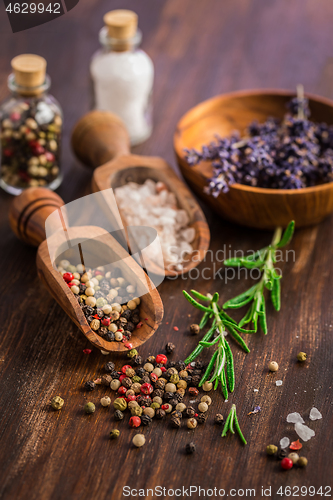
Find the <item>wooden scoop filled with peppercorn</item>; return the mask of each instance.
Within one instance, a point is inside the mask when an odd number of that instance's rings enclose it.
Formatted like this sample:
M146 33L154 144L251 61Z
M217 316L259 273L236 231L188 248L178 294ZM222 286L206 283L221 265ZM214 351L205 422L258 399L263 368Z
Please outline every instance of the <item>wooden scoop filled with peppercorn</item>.
M62 209L64 201L55 193L45 188L29 188L13 200L10 211L10 224L15 234L24 242L38 247L37 258L37 269L39 277L50 293L93 345L104 351L125 351L136 348L152 336L162 321L163 313L163 305L159 294L148 276L138 264L109 232L100 227L91 226L69 227ZM51 217L60 219L64 230L48 236L46 242L45 221Z
M111 187L115 193L124 227L136 225L132 221L140 219L139 225L150 225L158 230L163 252L164 267L151 259L146 267L155 274L175 277L197 266L204 258L210 242L210 231L203 212L190 191L178 177L166 161L158 157L139 156L130 154L130 140L125 126L117 116L104 111L92 111L79 120L72 133L72 147L77 157L85 164L95 168L92 181L92 188L95 193ZM148 193L147 198L140 198L140 193ZM173 224L172 216L176 217ZM172 244L173 250L169 250Z

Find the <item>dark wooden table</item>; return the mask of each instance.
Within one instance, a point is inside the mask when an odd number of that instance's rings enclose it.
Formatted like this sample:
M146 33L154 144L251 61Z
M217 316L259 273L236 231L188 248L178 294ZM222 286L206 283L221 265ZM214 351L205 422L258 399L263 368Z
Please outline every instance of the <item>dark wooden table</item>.
M219 393L214 394L208 422L193 433L184 428L177 431L156 422L144 431L147 441L145 448L133 449L131 442L135 430L114 423L111 410L100 408L99 398L110 391L100 387L88 396L81 388L84 382L99 375L108 358L96 350L87 356L82 352L89 344L59 307L44 291L36 276L35 250L20 243L10 231L7 217L11 196L0 192L0 240L1 244L0 301L1 334L0 339L0 497L5 500L121 499L124 485L134 488L174 487L224 488L226 493L239 499L243 493L228 490L256 488L256 498L261 498L261 487L272 487L272 498L286 498L276 493L280 486L332 486L333 392L332 388L333 272L332 260L333 226L331 217L317 227L297 231L291 247L295 252L296 262L284 262L282 310L278 315L269 307L269 334L265 337L259 333L249 339L251 354L245 355L232 343L236 366L236 391L226 404ZM333 6L331 0L166 0L127 0L125 7L137 10L144 35L143 47L153 58L156 70L154 135L135 152L162 155L176 168L172 146L172 136L177 121L191 106L218 93L244 88L277 87L293 89L300 81L308 91L333 98L333 50L332 27ZM70 133L75 121L90 108L89 59L98 47L98 32L106 10L125 6L122 1L81 0L78 6L66 16L47 25L12 35L2 4L0 8L0 98L7 96L6 81L12 57L23 52L38 53L47 58L53 83L52 90L62 105L65 113L63 168L65 176L59 193L67 202L89 191L91 172L75 162L69 146ZM244 282L236 279L228 282L214 273L222 266L213 256L199 267L200 272L206 267L205 278L188 277L163 283L159 288L165 307L165 321L153 338L142 347L141 354L163 352L167 340L178 345L173 359L185 358L198 340L188 334L188 324L200 317L182 297L182 288L220 293L222 300L244 290ZM323 413L323 420L309 423L317 435L302 450L309 460L308 468L282 472L277 461L267 459L264 451L267 444L276 443L284 436L298 438L286 420L288 412L299 411L309 424L308 414L313 405ZM206 210L211 229L213 253L230 245L232 249L256 249L268 242L271 235L233 226ZM227 415L232 403L236 403L241 426L249 444L244 448L237 437L220 438L221 430L211 423L217 410ZM61 413L50 410L50 399L59 393L66 401ZM94 416L85 416L82 410L87 398L98 404ZM199 451L191 457L184 454L185 444L194 439ZM281 368L276 375L268 374L267 363L274 358ZM304 365L296 364L296 355L301 349L308 353L309 361ZM122 430L118 442L108 440L109 431L116 426ZM246 416L256 404L262 406L261 414ZM274 386L277 379L283 379L282 387Z

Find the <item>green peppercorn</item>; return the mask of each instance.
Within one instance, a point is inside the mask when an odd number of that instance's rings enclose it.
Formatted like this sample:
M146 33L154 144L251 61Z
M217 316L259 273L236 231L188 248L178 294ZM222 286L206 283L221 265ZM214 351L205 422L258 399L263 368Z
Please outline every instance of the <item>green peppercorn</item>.
M175 374L171 375L171 376L169 380L171 383L178 384L180 379L179 380L179 376L178 374Z
M84 407L84 409L85 413L90 414L94 413L95 411L95 406L92 402L88 402Z
M125 411L127 407L127 403L125 399L123 398L118 398L114 401L113 405L116 410Z
M300 457L297 462L297 465L301 467L306 467L308 463L308 461L306 457Z
M306 361L307 358L307 354L304 352L299 352L297 355L297 359L299 362L303 362Z
M64 401L61 397L57 396L56 396L52 399L51 404L52 408L55 410L60 410L64 404Z
M274 445L271 444L266 447L266 453L269 455L273 455L278 451L278 447Z
M154 402L149 406L155 410L160 408L161 405L159 403L155 402Z
M135 383L139 383L141 380L142 379L138 376L134 376L133 378L132 376L132 382Z
M117 429L113 429L112 431L111 429L110 435L110 439L117 439L119 437L120 433L121 432Z
M141 416L143 411L142 408L143 407L137 406L131 408L131 415L134 416Z
M133 358L138 355L138 351L136 349L132 349L127 353L127 357L132 358Z

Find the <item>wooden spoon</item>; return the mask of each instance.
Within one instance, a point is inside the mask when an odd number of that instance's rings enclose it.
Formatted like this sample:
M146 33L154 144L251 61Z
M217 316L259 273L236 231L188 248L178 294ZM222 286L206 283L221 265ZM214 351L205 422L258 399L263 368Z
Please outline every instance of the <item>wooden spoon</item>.
M130 145L128 133L124 125L118 117L108 112L92 111L81 118L74 128L72 135L72 147L77 157L84 163L96 169L93 174L92 187L94 192L100 191L110 188L114 189L131 181L140 184L149 178L155 181L162 181L176 196L178 206L186 211L189 217L191 227L195 228L195 238L192 244L194 250L191 255L186 257L181 271L170 267L162 269L151 260L147 266L150 271L156 274L174 277L187 272L198 265L204 258L210 242L210 232L204 214L190 191L178 177L168 163L161 158L134 155L130 155ZM125 218L122 216L124 227L127 226Z
M163 319L163 305L158 292L146 274L136 262L108 232L101 228L91 226L83 227L66 228L62 235L54 234L46 242L45 223L48 216L56 210L60 213L60 209L64 204L63 200L55 193L45 188L29 188L13 200L10 210L9 219L13 231L22 241L35 246L39 245L37 253L37 269L39 277L49 292L88 339L94 346L104 351L127 351L126 343L106 341L91 329L74 295L70 290L60 274L52 265L60 253L69 259L78 256L76 241L89 234L90 239L84 245L85 257L90 260L96 258L97 266L100 265L100 259L105 262L116 262L115 266L121 269L122 274L126 280L132 282L135 277L138 290L141 294L140 315L143 327L135 329L129 342L135 349L152 336ZM65 231L69 231L72 247L68 250ZM61 220L65 218L60 216Z

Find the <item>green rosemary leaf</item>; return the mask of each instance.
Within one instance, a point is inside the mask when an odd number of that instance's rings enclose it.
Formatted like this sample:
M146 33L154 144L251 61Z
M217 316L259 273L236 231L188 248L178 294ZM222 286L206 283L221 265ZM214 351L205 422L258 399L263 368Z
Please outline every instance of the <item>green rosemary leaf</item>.
M228 398L228 393L226 379L224 370L223 369L220 375L220 380L222 388L223 395L226 401Z
M273 287L271 293L271 300L274 307L276 311L279 311L281 306L281 291L280 280L278 279L274 279L273 283Z
M217 337L212 341L211 342L203 341L203 340L199 342L199 345L202 345L204 347L210 347L216 344L219 340L219 338Z
M234 363L233 358L232 352L228 343L227 341L225 344L226 357L227 361L227 376L230 393L234 391L235 383Z
M243 333L249 334L254 333L255 333L255 330L252 330L244 329L237 324L231 323L229 321L225 320L223 322L226 327L230 326L234 328Z
M212 309L202 305L202 304L199 303L194 299L184 290L183 289L183 293L186 299L195 307L201 310L211 313L212 311Z
M229 429L232 434L235 434L234 428L233 424L234 425L235 414L235 410L234 412L232 408L231 412L231 416L229 425Z
M219 313L220 317L222 320L223 322L225 319L229 322L233 324L237 325L237 322L232 318L222 309L218 306Z
M290 221L281 239L277 244L276 246L277 248L281 248L287 245L291 240L292 239L295 227L295 221Z
M267 334L267 328L266 311L265 300L263 296L263 299L261 303L261 309L259 317L259 320L260 326L264 334Z
M215 292L213 298L212 297L212 302L216 302L214 303L218 302L219 298L219 296L218 292Z
M228 325L227 328L229 332L232 336L239 344L244 350L247 353L251 352L250 351L250 350L242 338L231 325Z
M207 312L205 312L199 324L199 328L201 329L204 328L207 323L209 319L210 314Z
M218 353L218 350L216 350L213 355L205 372L199 384L199 386L200 388L207 379L208 379L211 372L215 363Z
M259 268L260 270L263 265L264 265L265 261L261 260L251 261L249 261L245 259L241 259L241 265L246 268L249 269Z
M223 309L232 308L237 308L241 307L249 302L253 297L257 290L257 288L258 284L255 284L247 290L241 294L231 299L224 303L223 308Z
M245 324L247 324L251 322L253 317L254 311L254 302L252 302L252 303L244 317L241 320L238 324L239 327L241 327Z
M200 293L195 290L192 289L191 292L194 297L200 300L206 301L210 302L211 299L208 297Z
M247 443L240 428L236 412L236 407L237 406L233 405L234 409L234 421L236 429L244 445L248 444Z
M225 266L230 267L239 267L241 264L241 258L234 257L234 258L227 259L223 262Z
M231 411L228 416L223 429L222 434L222 435L220 436L225 437L229 429L229 424L231 417Z

